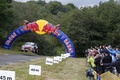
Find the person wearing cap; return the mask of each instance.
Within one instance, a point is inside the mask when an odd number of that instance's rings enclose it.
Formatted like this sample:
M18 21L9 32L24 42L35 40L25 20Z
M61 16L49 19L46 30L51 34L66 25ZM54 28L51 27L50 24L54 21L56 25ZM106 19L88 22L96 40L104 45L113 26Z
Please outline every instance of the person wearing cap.
M114 66L115 67L117 72L117 76L120 77L120 54L116 54L116 59L118 59L114 62L110 63L101 63L102 66Z

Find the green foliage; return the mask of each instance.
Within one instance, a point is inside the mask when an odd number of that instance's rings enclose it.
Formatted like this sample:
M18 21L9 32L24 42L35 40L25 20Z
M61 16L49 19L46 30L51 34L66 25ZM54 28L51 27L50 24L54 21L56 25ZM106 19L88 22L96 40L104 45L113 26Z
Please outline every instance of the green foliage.
M120 12L119 10L120 8L119 7L120 5L113 1L111 1L104 3L100 3L100 5L99 6L89 7L84 7L79 9L81 10L75 10L72 12L65 14L69 16L62 18L63 22L61 23L65 24L64 27L65 25L64 32L66 27L66 32L67 34L73 42L75 46L77 55L78 56L84 55L84 52L85 49L91 46L97 46L105 44L110 44L115 45L119 44L118 36L119 37L120 37L118 33L115 32L118 31L119 27L119 20L120 22L119 13ZM82 53L83 53L83 54L79 54ZM70 15L71 14L73 15Z
M42 0L38 0L38 2L37 3L43 6L47 3L46 2Z
M31 22L41 19L44 19L48 21L54 25L61 24L61 25L60 29L70 38L74 45L75 46L76 54L77 57L82 56L84 56L84 50L91 46L98 46L103 44L107 44L116 45L120 44L119 37L120 39L120 4L116 2L113 0L111 0L107 2L102 3L101 1L99 4L99 6L87 7L82 7L79 9L71 3L69 3L66 5L62 5L61 2L55 1L51 1L48 3L44 2L46 1L40 0L36 1L32 0L25 3L12 1L13 0L1 0L0 3L0 29L0 40L2 41L0 44L1 46L3 42L5 37L7 37L8 33L22 25L23 25L23 20L27 20ZM20 45L26 41L32 41L38 43L39 47L40 53L46 55L55 55L59 54L59 55L65 51L63 48L63 45L56 39L47 35L42 36L42 35L33 34L29 33L31 34L25 34L21 36L14 42L14 46L16 46L20 47Z
M7 33L8 30L9 32L13 21L13 12L12 7L10 3L13 1L11 0L0 0L0 46L3 45L4 39L6 37Z
M46 4L46 8L48 8L48 10L54 15L58 15L56 14L60 11L62 11L63 5L62 6L61 2L54 1L50 1L49 4Z

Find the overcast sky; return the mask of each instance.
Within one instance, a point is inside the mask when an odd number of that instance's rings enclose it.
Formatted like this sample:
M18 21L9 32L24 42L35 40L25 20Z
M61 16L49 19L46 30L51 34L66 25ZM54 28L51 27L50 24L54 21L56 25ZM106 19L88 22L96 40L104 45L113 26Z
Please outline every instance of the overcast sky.
M64 5L68 3L72 3L76 6L79 7L83 6L81 7L88 6L98 5L100 1L103 2L110 1L108 0L46 0L44 1L48 3L50 1L58 1L62 3ZM20 2L30 1L28 0L14 0L17 1L22 1Z

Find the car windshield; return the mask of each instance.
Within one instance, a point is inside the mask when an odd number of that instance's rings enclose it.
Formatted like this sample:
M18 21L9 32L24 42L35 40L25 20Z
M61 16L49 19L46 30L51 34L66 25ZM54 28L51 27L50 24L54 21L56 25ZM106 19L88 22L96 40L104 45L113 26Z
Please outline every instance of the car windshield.
M35 43L30 42L26 42L25 45L30 45L34 46Z

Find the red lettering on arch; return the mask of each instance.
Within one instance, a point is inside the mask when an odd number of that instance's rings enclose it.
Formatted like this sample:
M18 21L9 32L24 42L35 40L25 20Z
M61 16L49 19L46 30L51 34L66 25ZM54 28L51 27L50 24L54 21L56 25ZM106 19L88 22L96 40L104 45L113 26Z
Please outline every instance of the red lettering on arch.
M70 53L73 52L71 44L69 44L68 39L66 39L62 42L64 42L68 49L68 50Z
M7 41L5 42L8 46L12 40L18 35L14 32L14 33L9 36Z

